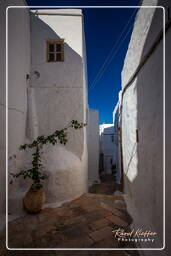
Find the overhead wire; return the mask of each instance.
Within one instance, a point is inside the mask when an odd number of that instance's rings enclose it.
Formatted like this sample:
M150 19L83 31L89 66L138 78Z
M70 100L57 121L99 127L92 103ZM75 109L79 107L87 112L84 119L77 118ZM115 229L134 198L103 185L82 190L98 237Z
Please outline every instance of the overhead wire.
M127 23L125 25L119 37L109 53L106 59L101 67L92 83L89 88L90 91L94 89L96 85L99 81L114 57L115 57L119 50L122 44L128 35L131 30L133 26L133 25L129 27L129 29L128 27L137 10L138 9L135 9ZM127 28L128 29L125 35L123 39L122 37ZM121 39L121 42L120 41Z
M137 10L136 8L135 10L132 14L130 18L124 27L117 41L112 48L108 56L102 66L95 78L93 83L93 87L93 88L88 89L90 90L94 89L94 88L99 80L99 78L95 85L94 86L95 79L97 79L97 76L101 75L100 78L101 80L101 77L105 71L107 67L110 63L113 58L117 53L117 52L119 49L122 43L128 35L130 31L132 28L132 26L130 26L126 33L124 38L122 40L120 46L119 44L119 48L117 46L117 49L116 48L116 47L125 31L129 25L130 22ZM71 120L72 120L80 107L79 105L74 112L70 121L68 121L65 126L65 127L68 126L71 122ZM117 50L115 51L114 53L115 48ZM108 60L108 64L107 62ZM106 68L105 66L106 64ZM102 75L101 73L102 71Z

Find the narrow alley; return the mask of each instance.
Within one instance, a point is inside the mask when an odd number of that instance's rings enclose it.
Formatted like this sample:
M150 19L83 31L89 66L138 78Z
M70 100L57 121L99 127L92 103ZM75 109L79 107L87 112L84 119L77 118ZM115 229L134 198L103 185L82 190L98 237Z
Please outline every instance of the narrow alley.
M9 223L9 238L8 245L12 248L90 248L128 248L134 247L136 248L134 243L130 243L119 241L114 231L120 228L128 231L132 220L131 216L127 213L126 206L123 196L112 195L113 184L108 184L105 180L105 183L98 184L98 188L96 193L90 193L84 194L77 199L56 208L45 208L38 214L27 215L17 219ZM107 255L114 255L118 256L131 255L138 255L136 252L129 254L123 251L115 251L113 254L109 251ZM65 252L59 254L52 252L52 255L66 255ZM78 255L92 255L89 252L81 254L79 251ZM1 247L5 238L1 236ZM13 255L18 255L18 251L12 254ZM5 253L0 255L11 255L11 253L5 254ZM34 255L31 251L29 255Z
M169 193L171 172L166 171L166 167L170 166L170 147L171 108L166 106L166 99L170 103L170 97L166 90L166 84L170 86L171 46L171 0L129 0L113 0L112 5L105 6L106 0L100 6L92 5L70 6L59 6L58 0L6 0L0 2L0 26L1 30L0 51L2 72L0 83L1 90L0 107L1 118L0 127L0 151L1 155L0 174L0 256L141 256L169 256L171 249L171 230L166 223L171 223L171 209ZM169 125L166 132L166 121ZM40 2L40 6L35 3Z

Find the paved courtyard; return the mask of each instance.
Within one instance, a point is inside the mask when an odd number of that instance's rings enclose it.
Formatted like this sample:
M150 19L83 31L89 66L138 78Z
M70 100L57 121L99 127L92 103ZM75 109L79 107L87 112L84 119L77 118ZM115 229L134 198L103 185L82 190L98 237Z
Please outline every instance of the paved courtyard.
M128 228L132 220L126 211L126 206L122 197L120 196L87 193L75 200L56 208L47 208L43 210L38 214L24 216L9 223L9 241L8 246L11 248L108 248L129 247L134 245L119 244L112 231L119 227ZM72 253L69 251L25 251L24 253L20 251L9 251L4 248L5 239L4 235L1 235L1 256L10 255L21 255L26 256L37 255L35 256L44 255L68 255ZM74 255L116 255L120 256L129 255L123 251L74 251ZM136 253L132 251L130 255L138 255Z

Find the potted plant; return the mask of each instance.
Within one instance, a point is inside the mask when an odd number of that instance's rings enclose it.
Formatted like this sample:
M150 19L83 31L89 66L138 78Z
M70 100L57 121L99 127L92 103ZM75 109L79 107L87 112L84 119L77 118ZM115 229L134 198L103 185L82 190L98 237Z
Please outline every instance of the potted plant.
M30 188L24 197L23 202L24 208L30 213L36 213L40 212L42 208L45 201L45 192L43 188L43 181L48 178L46 174L43 172L43 168L41 160L41 157L43 152L42 150L45 145L50 144L54 145L58 142L64 145L67 143L67 132L68 128L80 129L84 127L86 125L82 123L80 123L76 120L72 120L66 127L60 130L57 130L53 133L47 136L41 135L43 136L38 136L32 143L28 144L21 145L18 150L24 150L28 149L33 150L32 157L32 166L31 168L26 170L22 170L19 172L15 174L11 173L11 175L15 178L17 178L21 176L25 179L28 178L32 180L32 184Z

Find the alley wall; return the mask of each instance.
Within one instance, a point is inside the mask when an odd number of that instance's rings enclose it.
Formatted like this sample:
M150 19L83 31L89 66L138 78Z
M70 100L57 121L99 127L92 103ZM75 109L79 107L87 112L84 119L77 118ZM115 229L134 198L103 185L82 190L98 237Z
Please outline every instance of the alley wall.
M82 25L82 11L77 9L61 10L38 10L36 13L32 12L31 17L31 45L32 53L31 78L29 92L29 97L31 102L30 106L35 106L35 110L31 110L29 116L31 127L29 127L29 136L31 137L43 134L48 135L57 129L61 129L67 126L70 121L74 119L80 122L86 123L86 113L87 103L85 94L86 90L86 80L84 70L84 51L83 47L84 33ZM68 141L65 146L57 144L46 148L44 154L44 166L49 176L46 186L47 199L47 203L61 203L77 197L87 191L87 181L88 177L87 168L87 126L79 130L69 129L68 134ZM47 62L47 41L60 40L64 40L64 61L60 62Z
M88 177L89 185L91 185L94 183L98 183L99 181L99 112L96 110L91 109L89 110L88 121Z
M134 220L134 226L139 227L157 232L157 237L154 243L146 245L142 244L141 246L162 248L163 246L163 180L164 176L163 163L163 95L163 40L158 36L162 33L163 23L163 8L143 8L138 11L135 22L122 73L122 144L123 154L124 182L125 192L129 210ZM153 1L152 5L157 5L159 1ZM148 5L148 1L143 1L143 5ZM151 255L148 251L147 255Z
M166 251L167 255L169 255L171 250L171 242L170 244L171 232L170 226L171 220L171 213L170 194L171 174L170 170L171 162L170 152L171 148L170 130L171 124L171 103L170 99L171 95L171 85L170 87L171 81L170 69L171 63L171 26L170 26L167 31L166 36L166 80L165 97L166 95L165 102L166 102L165 107L166 107L165 111L165 133L165 140L166 144L165 151L166 155L165 156L166 171L165 175L166 181L165 187L166 191L166 202L165 200L166 208L165 216L166 218ZM170 23L171 21L171 16L170 18Z
M9 126L8 133L9 157L8 161L9 183L9 195L8 199L9 211L9 221L24 214L22 201L31 184L30 180L21 178L15 179L9 173L15 174L21 170L30 168L32 160L31 156L32 150L22 151L18 150L20 145L26 143L30 143L39 135L49 135L56 130L65 128L73 119L87 124L87 95L85 49L83 23L81 10L52 10L50 15L48 15L49 10L44 10L43 15L37 15L24 8L19 9L9 8L9 54L8 58L9 66L8 78L9 98ZM77 130L71 129L68 130L68 142L65 146L63 145L48 146L43 148L42 162L46 173L48 177L44 184L46 195L46 202L45 206L58 206L65 202L76 198L88 190L88 185L87 126L82 129ZM64 62L47 62L47 41L64 39ZM1 106L5 122L5 93L3 94ZM1 151L2 151L5 164L5 138L1 137L2 143ZM2 173L4 178L1 179L4 187L5 171L3 168ZM2 200L3 210L5 212L5 200ZM3 58L3 64L5 67L5 55L2 54ZM19 1L19 5L25 5L23 1ZM5 80L1 84L4 91ZM2 40L2 48L6 42Z
M106 175L112 174L112 165L115 164L116 164L116 157L117 159L116 151L116 147L114 141L114 124L108 124L104 123L99 126L100 138L100 168L103 174L108 174Z
M6 30L5 24L6 14L6 6L13 5L24 6L25 2L21 0L15 1L2 1L0 11L1 12L0 17L1 34L0 45L1 56L0 60L2 71L0 78L1 94L0 105L1 117L0 128L1 132L0 137L0 151L1 157L0 174L1 176L0 181L0 185L2 192L0 199L0 218L3 222L3 218L1 214L5 214L5 183L6 185L5 174L6 169L5 160L6 143L5 128L6 119L5 114L6 108L5 104L8 104L8 139L10 142L8 146L8 155L10 159L14 154L15 160L10 160L10 163L14 164L13 170L14 172L16 158L21 165L21 154L17 154L19 145L25 142L26 119L27 113L27 75L30 71L30 27L29 13L27 9L11 8L7 9L8 39L8 45L7 52L8 50L7 68L8 66L7 75L7 86L9 90L8 97L8 102L6 102L6 84L5 71L6 58L5 54ZM9 184L9 191L11 189Z

